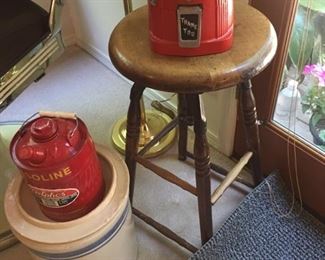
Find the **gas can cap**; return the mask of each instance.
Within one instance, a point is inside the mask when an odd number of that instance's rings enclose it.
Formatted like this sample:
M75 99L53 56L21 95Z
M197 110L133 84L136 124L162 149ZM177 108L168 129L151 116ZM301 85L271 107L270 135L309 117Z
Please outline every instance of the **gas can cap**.
M46 118L40 118L35 121L32 125L31 128L31 132L32 138L36 141L42 142L47 141L53 137L54 137L57 132L58 126L57 128L57 124L53 119L44 117Z

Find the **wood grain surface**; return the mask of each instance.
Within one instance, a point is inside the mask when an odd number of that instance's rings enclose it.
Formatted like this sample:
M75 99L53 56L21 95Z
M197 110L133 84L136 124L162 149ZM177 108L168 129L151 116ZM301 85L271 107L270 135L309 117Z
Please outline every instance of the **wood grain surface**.
M235 85L246 79L250 79L264 69L269 63L275 54L277 43L276 34L272 25L266 17L254 8L237 0L235 3L235 19L234 42L233 46L229 51L219 54L194 57L186 57L164 56L151 52L148 27L148 16L147 7L142 7L131 13L127 16L117 25L112 34L109 43L109 52L111 60L118 71L132 81L141 83L158 90L182 93L192 93L212 91Z

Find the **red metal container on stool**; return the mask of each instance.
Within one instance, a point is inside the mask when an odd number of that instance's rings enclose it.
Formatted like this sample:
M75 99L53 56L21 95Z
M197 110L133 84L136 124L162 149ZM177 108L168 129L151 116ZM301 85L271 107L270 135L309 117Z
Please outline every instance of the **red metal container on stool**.
M182 56L196 56L223 52L231 48L233 39L233 26L234 22L233 11L233 0L148 0L149 12L149 27L152 50L160 54Z
M86 214L96 207L102 199L104 194L104 182L100 165L93 142L84 123L72 113L64 113L42 112L39 117L26 124L17 132L12 141L10 147L12 159L23 175L29 187L40 206L43 213L49 218L56 221L69 221L80 217Z

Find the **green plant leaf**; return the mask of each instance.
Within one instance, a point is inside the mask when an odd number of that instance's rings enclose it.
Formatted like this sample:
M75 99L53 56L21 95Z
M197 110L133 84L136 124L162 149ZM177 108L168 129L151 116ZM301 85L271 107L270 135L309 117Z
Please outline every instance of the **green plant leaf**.
M324 104L323 104L321 113L324 115L325 115L325 101Z
M323 129L321 130L320 130L319 134L319 138L323 141L325 142L325 130Z
M311 122L314 127L318 122L318 121L324 117L324 115L320 113L317 113L313 115L311 119L312 119Z
M303 104L302 102L302 112L305 113L306 113L309 108L310 107L306 104Z

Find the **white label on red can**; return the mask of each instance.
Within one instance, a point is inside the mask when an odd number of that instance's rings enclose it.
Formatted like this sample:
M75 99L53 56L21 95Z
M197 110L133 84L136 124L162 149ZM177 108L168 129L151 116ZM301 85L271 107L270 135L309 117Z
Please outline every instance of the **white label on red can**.
M35 187L31 185L28 185L33 193L38 202L42 205L46 207L53 208L60 208L65 207L69 205L75 201L78 198L79 194L79 190L75 188L55 189L46 189Z

